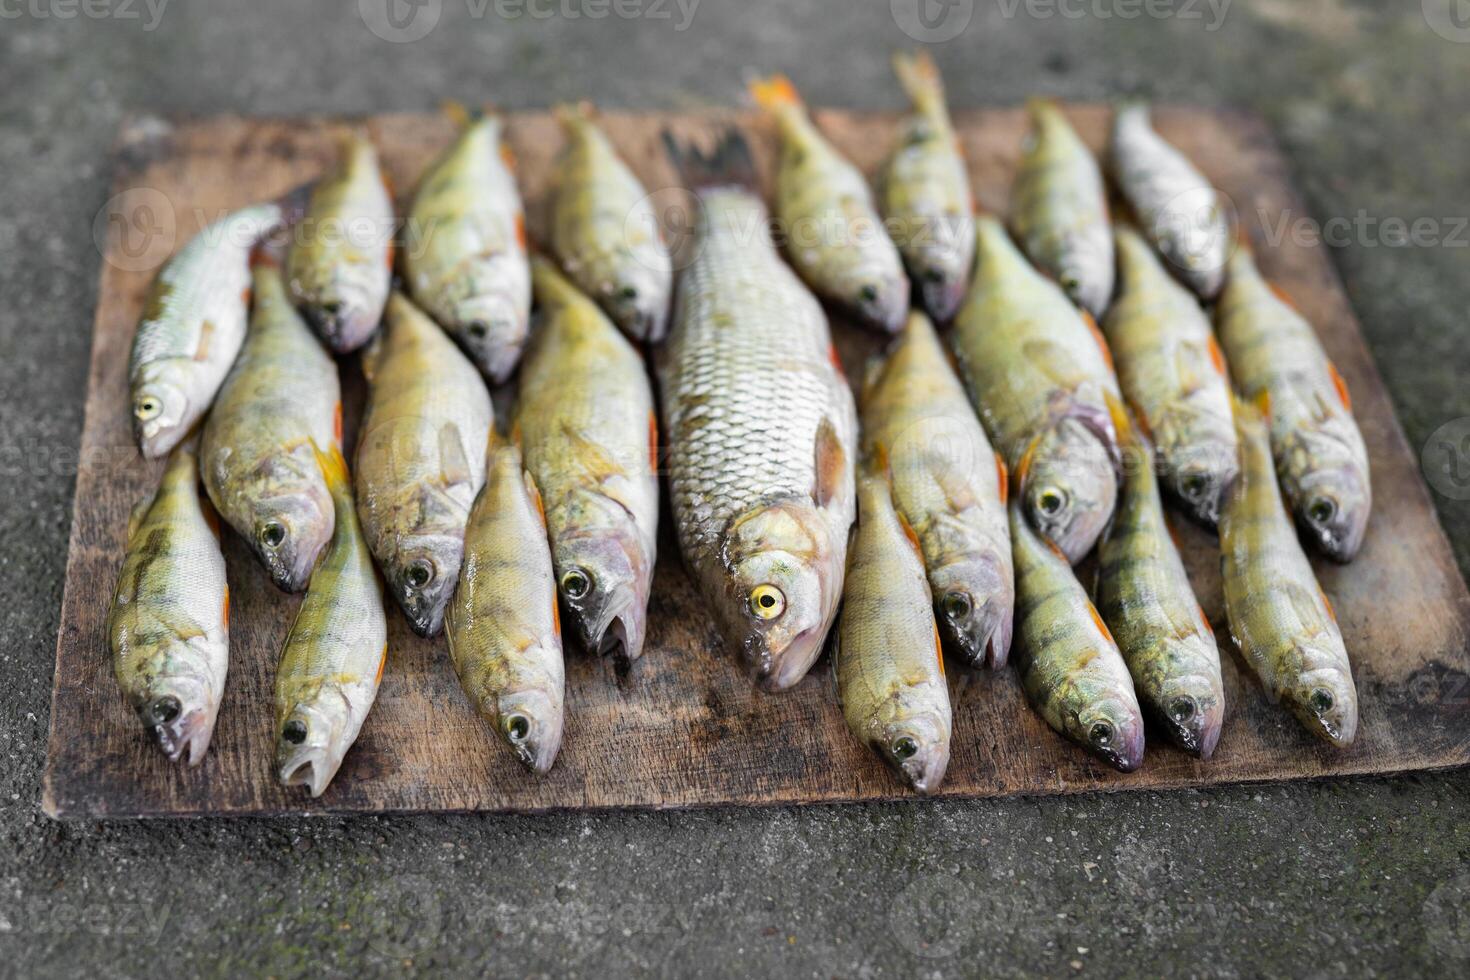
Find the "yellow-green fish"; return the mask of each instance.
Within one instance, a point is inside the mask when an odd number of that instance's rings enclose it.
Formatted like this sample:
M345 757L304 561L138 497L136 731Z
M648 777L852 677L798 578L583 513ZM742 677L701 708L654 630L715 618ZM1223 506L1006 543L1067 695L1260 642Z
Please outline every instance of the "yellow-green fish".
M928 318L915 310L893 348L865 384L862 401L862 434L865 457L876 472L886 472L892 488L892 504L917 534L941 631L971 667L1003 667L1010 649L1014 603L1011 548L1006 511L1007 479L1004 461L994 452Z
M450 655L461 685L474 707L524 765L539 774L550 770L562 741L565 690L563 654L557 608L557 591L540 497L516 446L507 444L493 450L484 486L471 511L459 584L448 611L446 626Z
M541 318L521 371L514 429L522 445L527 469L542 494L559 592L576 636L588 651L614 654L624 666L641 655L656 551L658 513L657 424L653 398L643 359L601 310L547 260L533 258L533 282Z
M493 407L477 369L431 319L397 291L389 299L385 328L366 351L362 363L370 394L360 430L355 465L356 502L364 534L393 595L416 633L434 636L442 629L444 611L457 583L463 553L465 526L474 500L484 482L485 454L493 428Z
M1089 552L1112 514L1117 492L1119 454L1109 404L1119 396L1107 345L1087 314L1080 313L1056 284L1032 269L995 218L977 219L979 254L975 279L951 337L963 378L991 440L1013 472L1020 505L1033 526L1075 563Z
M672 266L653 201L593 119L593 110L586 104L559 107L556 114L568 136L568 144L557 162L550 245L568 274L581 290L595 299L617 326L635 341L660 342L666 332L673 279Z
M318 456L335 508L335 526L331 544L314 571L283 648L275 681L276 771L283 786L306 785L313 797L320 796L334 777L361 728L377 696L387 656L387 625L380 585L357 520L346 465L339 450L334 445Z
M1208 527L1215 527L1222 499L1237 470L1237 447L1230 405L1230 387L1224 360L1208 318L1193 295L1167 274L1146 242L1132 229L1120 226L1115 232L1122 281L1117 299L1102 324L1115 359L1122 391L1153 446L1160 481L1197 521Z
M1358 699L1348 657L1330 600L1323 593L1282 503L1265 422L1253 407L1237 402L1236 413L1242 457L1241 472L1226 503L1220 526L1222 551L1221 568L1226 612L1233 640L1271 698L1284 704L1312 733L1334 745L1344 747L1353 741L1358 725Z
M1017 584L1016 659L1022 685L1031 703L1053 729L1121 771L1131 772L1140 765L1144 752L1144 726L1130 674L1115 641L1071 569L1065 555L1037 535L1023 514L1018 500L1010 504L1011 533L1014 544Z
M974 206L966 166L946 106L942 78L927 52L894 54L893 67L916 112L904 121L898 145L889 161L882 181L883 215L895 230L898 247L924 308L940 324L951 321L967 290L974 259Z
M777 253L768 234L767 212L748 184L729 181L750 179L748 148L732 131L708 158L692 148L670 148L701 204L691 262L682 274L668 342L658 352L672 511L683 555L726 637L763 688L781 691L799 682L819 655L840 601L849 530L855 509L853 465L857 438L854 399L838 364L822 307Z
M200 455L203 480L217 511L249 545L278 587L292 593L304 589L318 557L332 538L335 509L315 453L341 443L341 404L337 368L288 299L280 268L263 256L254 266L254 306L245 343L204 426Z
M879 216L865 176L827 141L808 115L791 81L779 75L750 84L751 97L774 117L780 131L781 153L776 179L775 214L785 238L786 253L797 272L817 295L852 313L865 325L892 334L902 327L909 303L909 285L900 256Z
M948 764L952 716L938 633L917 540L892 505L886 481L881 477L864 477L859 489L859 519L853 536L834 657L838 694L848 726L856 738L875 750L909 785L922 794L936 789Z
M1203 300L1213 300L1223 285L1232 238L1228 211L1218 192L1183 154L1160 137L1152 127L1148 105L1133 104L1121 107L1115 113L1108 154L1108 169L1149 241L1169 265L1172 271Z
M250 254L255 245L283 222L282 208L274 204L260 204L230 214L200 232L161 269L151 287L132 344L129 368L130 405L133 433L142 454L149 459L161 457L174 448L207 412L241 347L247 328L251 285Z
M1225 705L1218 650L1213 632L1192 588L1166 520L1152 463L1152 448L1121 411L1115 421L1124 453L1125 465L1122 489L1114 518L1100 545L1096 598L1097 609L1110 628L1130 672L1140 704L1180 748L1205 760L1210 757L1219 738Z
M381 319L390 286L395 228L393 202L372 143L363 134L355 133L344 141L338 166L314 185L304 218L294 232L292 246L286 262L286 277L290 294L316 332L333 352L347 353L367 342Z
M456 340L493 384L505 381L517 365L528 334L531 293L522 202L511 167L511 152L503 140L503 124L498 117L488 116L472 121L459 109L452 113L464 123L460 136L423 177L411 207L405 233L404 267L408 288L414 299Z
M1352 412L1347 386L1327 356L1311 325L1259 272L1248 249L1240 247L1230 261L1230 278L1216 308L1216 325L1238 390L1265 414L1278 476L1289 508L1313 545L1326 556L1340 562L1352 561L1361 547L1372 506L1371 478L1366 448Z
M212 515L199 493L197 463L193 448L186 443L174 449L155 495L135 509L129 528L125 558L105 626L119 688L145 728L172 762L184 757L191 766L203 759L210 741L226 679L228 660L229 593L225 565Z
M1033 126L1023 146L1023 153L1012 192L1013 212L1010 222L1023 249L1038 269L1056 281L1076 305L1100 318L1107 309L1114 289L1114 250L1105 187L1097 162L1054 101L1033 98L1027 105Z

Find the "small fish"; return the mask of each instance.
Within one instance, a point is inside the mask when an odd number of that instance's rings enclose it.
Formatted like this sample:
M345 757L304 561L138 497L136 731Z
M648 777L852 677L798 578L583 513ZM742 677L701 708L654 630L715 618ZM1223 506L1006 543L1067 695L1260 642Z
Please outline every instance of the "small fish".
M484 482L486 449L493 430L493 406L477 369L433 322L401 293L390 295L385 328L366 351L362 364L370 387L355 462L356 501L364 533L392 593L416 634L433 637L442 629L444 612L457 583L463 555L465 527L474 500Z
M1058 286L1032 269L994 217L979 218L977 275L951 335L960 370L993 445L1000 451L1014 476L1021 506L1033 525L1075 563L1090 551L1114 510L1120 459L1109 404L1119 398L1108 347L1088 314L1078 312Z
M557 188L552 214L551 247L576 285L601 305L611 319L634 341L658 343L666 333L673 280L672 265L652 199L597 125L590 105L560 106L556 114L568 136L568 145L558 161L555 180Z
M798 683L819 655L840 601L849 531L855 510L853 465L857 432L852 393L839 368L823 309L777 253L767 233L767 212L751 188L754 175L745 141L731 131L710 157L670 144L670 150L701 203L693 260L681 276L669 340L658 352L668 458L669 492L681 549L726 635L763 688L780 691Z
M1027 104L1033 127L1023 146L1023 153L1012 194L1014 213L1010 222L1022 247L1038 269L1058 282L1072 301L1097 318L1106 312L1114 287L1114 249L1103 177L1095 159L1054 101L1034 98Z
M539 775L549 771L562 741L565 691L563 653L557 609L557 590L540 497L530 475L523 470L521 452L511 443L494 449L484 486L472 510L466 534L464 563L446 621L450 655L461 685L474 707L524 765Z
M331 350L342 355L365 344L380 322L390 287L395 226L393 202L372 143L359 133L344 141L337 169L317 182L285 263L289 293L317 334Z
M1323 349L1311 325L1259 272L1247 248L1241 247L1230 261L1230 278L1216 309L1216 324L1237 388L1265 415L1282 490L1298 524L1318 551L1337 562L1351 562L1362 546L1372 506L1370 470L1365 444L1353 415L1347 386Z
M1207 316L1194 296L1168 275L1144 240L1132 229L1120 226L1116 232L1121 279L1119 297L1102 324L1115 359L1122 391L1154 448L1160 481L1197 522L1212 529L1216 524L1222 499L1237 471L1237 447L1230 405L1230 386L1224 359Z
M418 187L405 230L405 275L413 298L459 343L493 384L504 382L515 369L528 335L531 292L523 205L511 167L509 146L503 142L502 120L492 115L473 120L461 109L450 113L462 122L462 131L453 145L431 166Z
M1130 773L1140 765L1144 754L1144 725L1126 664L1106 625L1075 577L1066 557L1032 530L1017 499L1010 504L1011 533L1015 548L1017 587L1017 661L1022 685L1031 703L1053 729L1121 771Z
M882 183L883 216L898 229L899 250L925 309L939 324L951 321L967 290L975 255L974 205L965 162L945 104L945 95L939 71L926 52L896 54L893 59L894 71L917 111L903 123L898 147L890 158Z
M193 448L187 442L174 449L155 495L134 510L128 533L126 555L105 625L115 673L124 698L169 759L196 765L203 759L211 738L226 678L229 649L229 595L225 564L213 515L199 493L197 461Z
M884 478L865 476L859 490L859 519L853 539L834 656L838 694L848 726L856 738L873 748L912 788L926 794L939 786L949 759L952 716L939 638L920 552L912 531L894 509Z
M144 457L159 458L174 448L208 410L244 341L248 318L251 282L250 255L256 243L280 226L284 218L281 206L263 203L234 212L200 232L162 268L151 287L131 349L129 379L133 434Z
M335 526L331 545L316 567L285 642L275 681L276 770L283 786L305 785L316 798L327 788L356 739L377 695L387 657L387 625L381 588L357 520L346 465L339 450L334 446L317 455L335 506Z
M1121 408L1115 420L1127 464L1116 514L1100 546L1096 595L1097 607L1114 636L1130 671L1139 701L1179 747L1202 759L1209 759L1219 738L1225 705L1218 649L1211 628L1194 592L1166 521L1146 437L1135 431Z
M1358 722L1357 694L1347 653L1331 603L1319 585L1281 500L1264 418L1252 406L1237 402L1236 413L1242 461L1240 474L1227 501L1221 520L1221 568L1226 614L1235 643L1271 698L1284 703L1313 734L1340 748L1353 742Z
M657 423L652 392L642 358L597 305L543 258L533 258L534 291L543 314L521 372L515 426L523 448L526 466L543 496L559 593L578 639L587 651L613 654L623 666L641 656L656 552L658 510Z
M249 544L276 586L290 593L303 590L319 555L332 538L335 509L315 453L341 443L341 400L336 366L289 301L279 267L268 256L260 255L253 270L254 304L247 339L204 425L200 456L204 483L219 514Z
M798 273L818 295L855 315L864 325L892 334L902 328L909 304L910 289L901 258L879 216L864 174L839 154L814 125L790 80L778 75L750 84L753 100L771 114L779 128L781 143L780 162L776 178L776 216L784 232L787 254Z
M941 630L970 666L997 669L1005 665L1010 648L1014 605L1013 569L1006 508L1007 480L1004 463L993 449L946 357L945 351L929 319L915 310L893 348L865 386L862 401L862 433L865 456L873 470L888 473L893 505L918 535Z
M1151 126L1149 107L1136 103L1116 110L1108 154L1108 168L1149 241L1169 264L1172 271L1204 301L1214 300L1223 285L1232 238L1228 213L1219 193L1185 156L1161 138Z

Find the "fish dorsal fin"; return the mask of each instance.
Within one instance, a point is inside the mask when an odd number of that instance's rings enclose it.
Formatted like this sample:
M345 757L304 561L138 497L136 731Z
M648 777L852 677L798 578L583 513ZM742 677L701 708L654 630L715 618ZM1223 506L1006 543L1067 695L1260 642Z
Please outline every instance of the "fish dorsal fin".
M814 482L812 496L819 507L826 508L842 491L850 466L847 452L830 419L824 417L817 430L814 449Z
M448 422L442 426L439 432L439 454L441 478L446 486L455 486L471 482L472 474L458 426L453 422Z

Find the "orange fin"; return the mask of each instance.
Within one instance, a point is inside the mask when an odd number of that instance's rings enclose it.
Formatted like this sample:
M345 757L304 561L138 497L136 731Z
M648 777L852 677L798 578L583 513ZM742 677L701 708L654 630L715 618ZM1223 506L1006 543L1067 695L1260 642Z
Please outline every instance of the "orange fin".
M648 437L649 467L651 473L658 473L659 447L659 432L657 415L651 408L648 417Z
M1276 298L1293 310L1299 312L1295 303L1282 287L1273 282L1268 282L1267 285Z
M382 651L374 682L375 686L380 685L384 674L387 660L388 649L386 642Z
M340 446L343 441L343 408L340 399L335 405L333 425L333 432L336 443Z
M1319 593L1328 614L1334 624L1337 624L1337 619L1333 605L1330 599L1325 592L1319 587Z
M1086 311L1079 311L1080 315L1086 324L1099 348L1110 371L1115 370L1113 358L1110 348L1105 337L1092 314Z
M801 107L803 103L800 96L792 82L784 74L775 74L766 78L752 80L748 85L748 92L757 105L767 110L776 111L789 107Z
M1128 407L1132 413L1133 418L1140 433L1152 443L1154 439L1151 427L1146 415L1137 404L1137 403L1130 399L1126 399Z
M195 361L201 362L207 360L212 337L216 328L212 320L205 320L201 325L200 333L194 357Z
M517 244L522 251L526 251L528 246L528 236L524 216L522 213L517 213L515 220L515 226L514 231Z
M922 549L918 536L904 514L895 509L895 514L902 530L911 547L922 565L924 560Z
M933 624L933 636L937 667L942 678L946 676L942 644L936 621Z
M229 600L230 596L228 585L224 591L221 616L223 628L228 629L230 621L230 604Z
M1117 645L1107 625L1103 620L1095 606L1090 601L1088 604L1088 612L1094 624L1113 647Z
M1223 376L1228 372L1223 352L1213 332L1207 339L1207 349L1211 364L1217 372Z
M346 462L339 447L333 445L326 451L321 450L313 441L312 448L329 491L337 492L350 484Z
M836 497L843 484L843 479L848 470L847 454L830 419L824 418L818 428L814 447L815 459L815 482L812 495L818 506L825 507Z
M1029 444L1012 474L1012 478L1015 488L1018 493L1023 489L1036 449L1040 442L1040 435Z
M993 452L996 468L1000 502L1003 507L1007 505L1009 500L1009 476L1005 461L999 452Z
M1330 376L1344 409L1350 412L1352 411L1351 397L1345 382L1333 363L1329 360L1328 369Z
M1197 607L1200 623L1208 635L1213 639L1215 634L1207 616L1202 606L1197 603Z
M1271 420L1271 398L1269 389L1262 388L1257 394L1254 399L1256 407L1260 412L1265 422L1269 425Z

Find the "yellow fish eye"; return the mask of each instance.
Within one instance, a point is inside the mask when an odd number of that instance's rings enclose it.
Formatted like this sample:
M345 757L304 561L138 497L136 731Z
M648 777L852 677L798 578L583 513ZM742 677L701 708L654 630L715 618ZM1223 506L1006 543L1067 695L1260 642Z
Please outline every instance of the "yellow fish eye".
M749 597L749 606L752 614L761 619L768 620L776 618L783 613L786 603L785 595L776 587L768 584L761 584L751 590Z
M1037 506L1043 515L1049 517L1054 516L1062 511L1066 504L1066 494L1057 488L1047 487L1040 492L1037 498Z
M160 400L151 396L145 396L136 402L134 408L135 417L142 421L148 421L156 417L161 413L162 405Z

